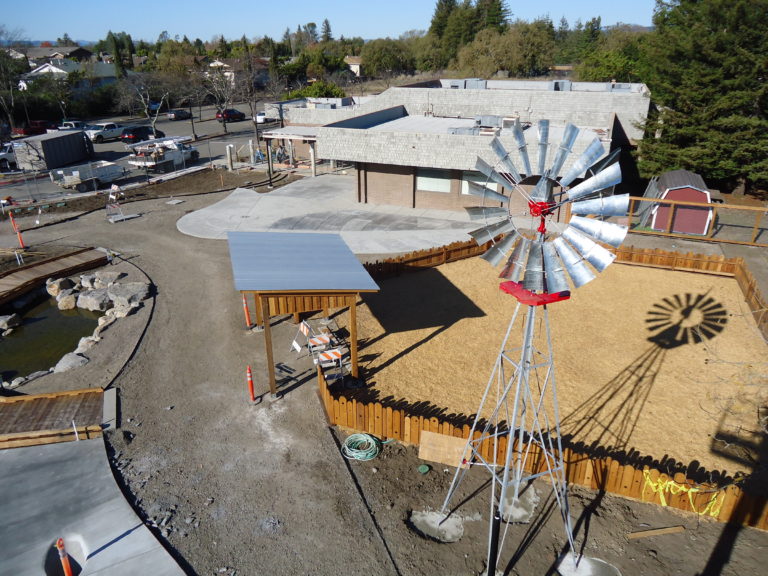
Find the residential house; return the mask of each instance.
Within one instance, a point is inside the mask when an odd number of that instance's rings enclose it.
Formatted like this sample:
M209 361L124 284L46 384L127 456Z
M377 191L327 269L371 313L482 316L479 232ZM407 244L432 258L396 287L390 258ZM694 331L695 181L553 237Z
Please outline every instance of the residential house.
M48 75L63 79L75 72L79 72L83 75L73 84L73 91L78 92L85 92L116 82L118 78L114 64L110 63L89 61L85 62L77 62L70 60L54 60L37 67L28 73L24 74L19 83L19 89L24 90L37 79Z

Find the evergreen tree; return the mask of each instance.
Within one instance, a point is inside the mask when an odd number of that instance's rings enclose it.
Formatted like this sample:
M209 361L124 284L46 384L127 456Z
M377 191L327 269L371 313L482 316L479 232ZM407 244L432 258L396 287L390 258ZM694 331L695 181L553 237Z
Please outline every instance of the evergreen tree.
M321 33L321 42L329 42L333 41L333 36L331 30L331 26L329 20L325 18L322 24Z
M477 22L480 30L485 29L492 29L498 32L502 32L506 29L509 16L509 12L503 0L477 0L476 4Z
M456 0L438 0L435 9L431 22L429 33L433 34L441 39L448 22L448 18L457 6Z
M116 78L123 78L126 74L122 59L122 52L120 44L115 35L110 31L107 37L108 43L110 47L110 51L113 56Z
M658 4L654 18L655 29L645 40L642 61L646 81L658 110L648 119L646 134L639 149L639 167L642 176L649 177L671 169L687 169L700 173L711 186L749 190L768 188L768 36L764 33L768 25L768 0L675 0Z
M73 46L77 46L77 43L71 39L68 33L64 33L63 37L57 39L56 44L58 46L65 46L69 47Z
M476 13L470 1L471 0L464 0L463 4L458 6L453 10L448 18L447 23L442 38L442 45L443 57L447 62L455 58L460 48L470 43L474 39L477 29Z

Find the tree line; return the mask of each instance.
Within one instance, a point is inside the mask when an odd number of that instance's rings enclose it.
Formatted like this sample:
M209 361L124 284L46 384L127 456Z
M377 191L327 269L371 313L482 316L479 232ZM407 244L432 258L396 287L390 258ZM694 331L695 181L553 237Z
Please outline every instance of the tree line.
M73 84L88 82L87 70L64 81L38 81L23 95L16 86L24 65L0 50L0 108L9 119L20 116L21 103L42 113L60 115L63 101L67 114L88 115L118 111L149 111L153 102L163 101L171 106L187 106L210 102L223 109L236 102L249 104L254 114L259 100L304 96L339 96L350 90L357 80L343 59L348 56L359 56L365 76L390 80L419 72L440 76L523 78L546 78L555 66L570 66L573 80L605 82L643 82L650 88L652 107L637 154L640 175L649 178L665 170L681 168L701 173L714 188L754 190L768 188L768 147L766 109L768 68L768 0L657 0L651 29L621 24L604 28L598 15L572 25L563 18L556 25L546 16L529 22L515 18L504 0L437 0L428 29L411 30L396 38L335 38L329 20L288 27L280 39L265 37L228 40L220 35L207 42L161 33L155 42L134 41L127 32L111 32L88 48L99 54L110 54L121 82L76 95ZM20 41L0 24L0 43L7 44ZM216 59L235 67L235 83L225 67L209 66ZM58 41L61 46L74 44L66 33Z

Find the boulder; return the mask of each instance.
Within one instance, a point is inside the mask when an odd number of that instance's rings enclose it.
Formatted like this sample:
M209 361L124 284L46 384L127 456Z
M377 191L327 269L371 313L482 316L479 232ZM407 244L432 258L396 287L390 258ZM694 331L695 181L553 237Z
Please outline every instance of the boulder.
M79 354L72 352L62 357L53 369L53 373L61 373L84 365L88 363L89 359Z
M81 354L91 349L101 338L90 336L81 338L75 351L73 352L76 354Z
M46 289L49 295L55 297L62 291L71 289L76 285L73 281L68 278L59 278L61 279L51 280L46 282Z
M21 317L17 314L14 313L9 315L0 316L0 330L5 330L16 327L20 326L22 322Z
M42 371L37 371L30 374L26 377L26 381L29 382L38 378L48 375L50 372L50 370L46 370Z
M128 306L123 306L122 304L114 306L109 312L114 318L122 318L131 314L135 310L141 307L141 304L135 303Z
M100 270L95 273L94 287L99 288L107 287L115 283L125 274L117 271L107 270Z
M77 302L78 294L74 290L68 289L60 292L56 297L57 305L60 310L69 310L77 308Z
M132 306L136 306L149 295L150 284L141 282L129 282L122 284L114 284L107 289L109 297L116 307L129 308Z
M83 289L92 289L96 288L95 284L96 278L95 274L88 275L80 275L80 284Z
M80 293L77 298L77 307L88 310L95 311L105 311L110 308L112 303L105 287L100 289L95 289Z

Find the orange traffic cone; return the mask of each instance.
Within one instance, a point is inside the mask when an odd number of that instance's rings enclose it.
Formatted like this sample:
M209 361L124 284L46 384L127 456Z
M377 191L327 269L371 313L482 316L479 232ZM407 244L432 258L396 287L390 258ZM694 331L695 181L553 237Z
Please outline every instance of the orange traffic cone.
M251 321L250 315L247 302L246 297L244 294L242 297L244 313L245 315L246 329L250 329L252 324Z
M250 365L248 365L246 374L247 376L247 381L249 392L251 402L255 402L255 396L253 379Z
M73 573L70 564L68 555L65 549L63 538L58 538L56 545L64 574L64 576L73 576Z

